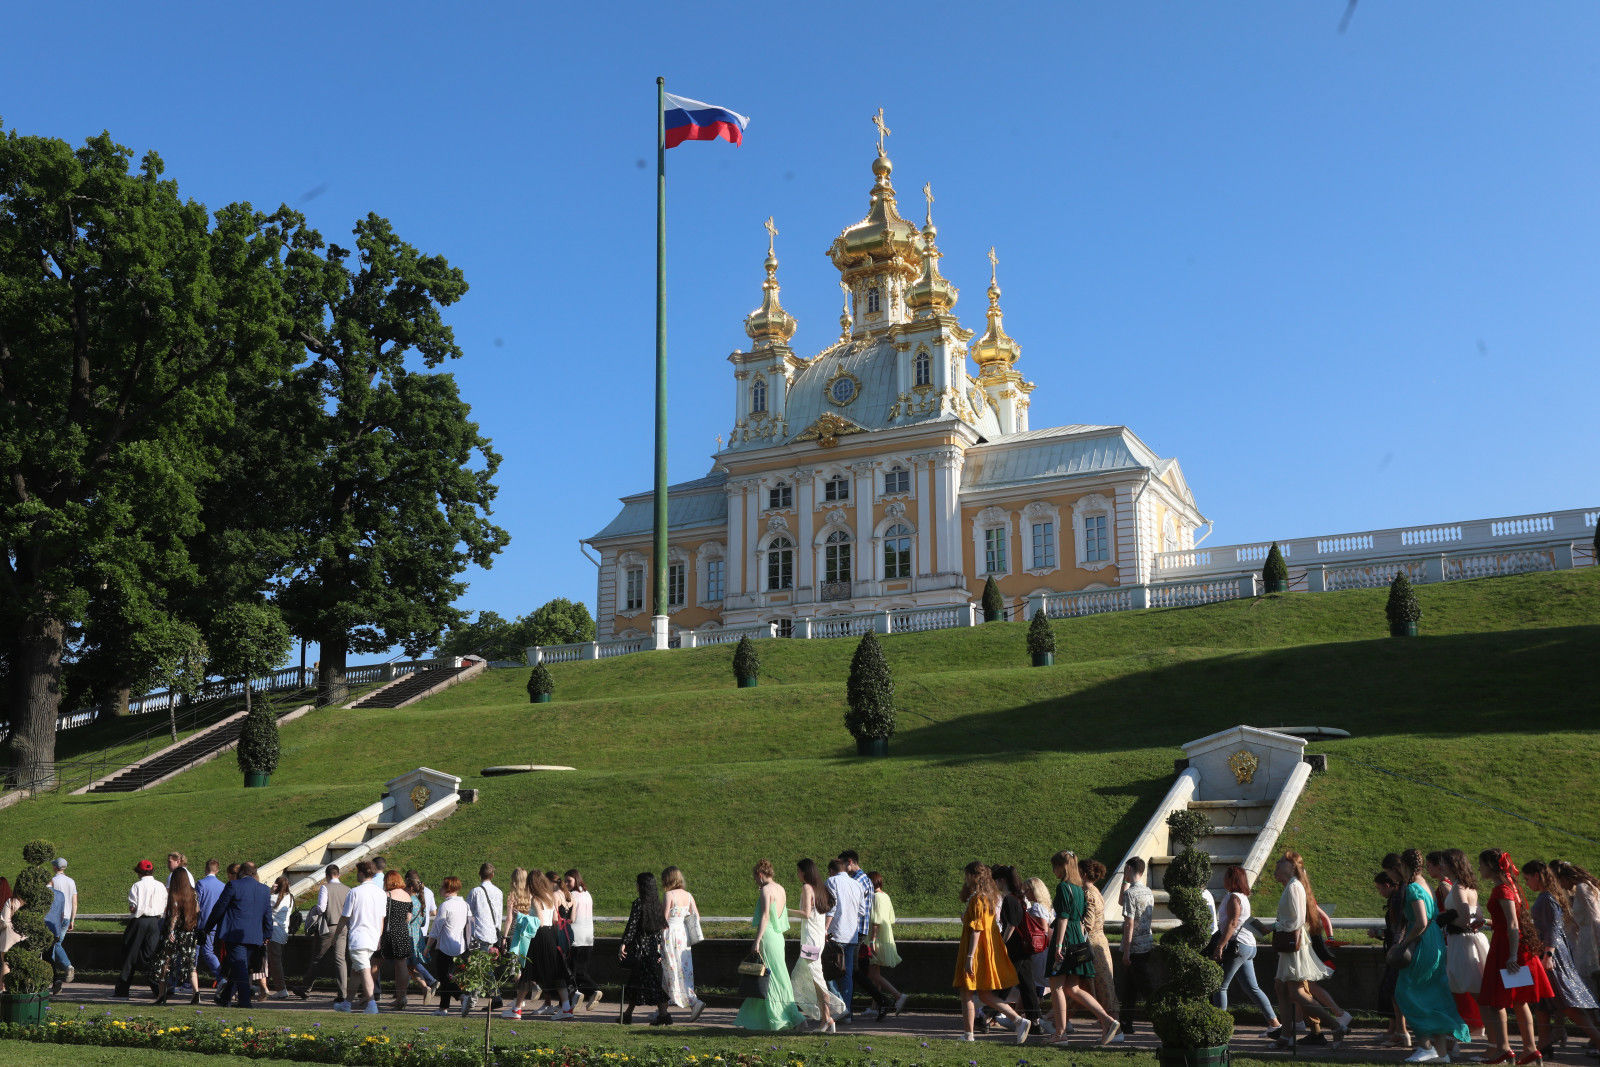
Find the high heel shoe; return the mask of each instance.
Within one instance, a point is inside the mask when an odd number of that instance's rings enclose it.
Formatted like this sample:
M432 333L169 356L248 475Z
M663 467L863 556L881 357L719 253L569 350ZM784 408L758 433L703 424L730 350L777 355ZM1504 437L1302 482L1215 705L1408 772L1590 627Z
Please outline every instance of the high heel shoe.
M1525 1065L1536 1064L1542 1063L1544 1058L1542 1052L1536 1049L1521 1054L1515 1061L1516 1067L1525 1067Z
M200 992L197 988L192 995L189 1003L192 1005L197 1005L200 1001Z
M1496 1053L1492 1050L1477 1058L1474 1062L1485 1065L1505 1064L1513 1062L1513 1055L1510 1050L1501 1050Z

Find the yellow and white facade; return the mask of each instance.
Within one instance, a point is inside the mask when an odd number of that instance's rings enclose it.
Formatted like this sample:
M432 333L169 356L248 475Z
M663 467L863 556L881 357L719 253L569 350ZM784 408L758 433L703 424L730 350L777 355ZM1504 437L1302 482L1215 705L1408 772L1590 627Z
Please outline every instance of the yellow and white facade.
M978 337L955 317L958 290L943 277L931 208L921 230L900 215L881 136L867 216L838 235L828 250L846 297L839 338L808 359L790 347L797 323L781 306L771 222L762 303L744 321L750 347L733 353L734 424L707 477L670 487L668 614L673 632L773 622L786 634L798 619L968 603L992 576L1013 607L1031 594L1145 584L1157 552L1191 548L1201 516L1176 460L1160 458L1126 427L1076 425L1030 430L1031 383L1017 370L1022 347L1005 332L993 250L985 331ZM588 543L600 559L596 616L599 640L647 635L651 629L651 493L624 497L622 511Z

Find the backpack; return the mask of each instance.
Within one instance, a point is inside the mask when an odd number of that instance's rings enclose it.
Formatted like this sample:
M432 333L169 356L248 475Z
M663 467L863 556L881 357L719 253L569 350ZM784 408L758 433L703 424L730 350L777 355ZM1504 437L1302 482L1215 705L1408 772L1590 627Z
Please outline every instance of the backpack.
M1025 913L1026 926L1032 949L1035 953L1045 951L1049 943L1049 929L1042 919L1029 911Z

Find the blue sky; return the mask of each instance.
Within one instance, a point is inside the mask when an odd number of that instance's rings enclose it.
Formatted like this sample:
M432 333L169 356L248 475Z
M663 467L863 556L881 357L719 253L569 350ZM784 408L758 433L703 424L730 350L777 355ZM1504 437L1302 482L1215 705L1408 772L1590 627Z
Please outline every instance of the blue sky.
M784 304L801 321L795 347L810 355L836 336L839 292L823 250L866 210L875 108L884 106L902 209L920 218L922 183L933 182L944 272L963 290L957 313L981 328L989 245L998 247L1008 331L1024 345L1020 369L1036 382L1032 424L1127 423L1160 454L1179 456L1217 544L1592 505L1600 326L1600 66L1594 59L1600 4L1360 3L1341 35L1346 0L1253 3L813 4L484 4L24 5L9 13L0 112L6 127L78 141L105 128L138 152L157 149L184 191L214 209L232 200L299 206L332 239L368 210L391 218L404 238L464 269L472 291L448 314L467 356L453 366L476 418L504 457L496 515L513 540L491 571L474 573L464 606L520 615L556 594L593 601L595 574L576 544L610 520L619 495L650 487L654 291L654 84L751 115L744 146L690 144L668 152L672 478L700 477L732 419L730 351L745 344L741 318L758 303L767 214L777 216Z

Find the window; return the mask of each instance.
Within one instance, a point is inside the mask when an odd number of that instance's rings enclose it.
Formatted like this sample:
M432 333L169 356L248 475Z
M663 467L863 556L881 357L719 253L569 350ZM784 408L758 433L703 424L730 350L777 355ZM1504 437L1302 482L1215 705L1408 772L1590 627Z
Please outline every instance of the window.
M785 618L776 620L776 636L780 638L791 638L794 636L792 619Z
M1109 559L1108 539L1106 529L1107 517L1103 514L1088 516L1083 519L1083 539L1084 559L1089 562L1103 562Z
M1053 522L1039 522L1032 525L1032 566L1036 569L1047 569L1056 567L1055 531Z
M669 563L667 581L667 602L669 607L681 607L685 604L686 586L686 565L682 563Z
M881 311L881 302L880 291L877 286L872 286L867 289L867 312L874 313Z
M785 509L792 507L792 488L785 483L780 483L769 490L769 509Z
M1007 570L1006 547L1006 530L1002 528L993 528L984 530L985 558L985 573L1002 573Z
M824 581L830 583L850 583L852 574L851 559L851 539L849 534L843 531L836 531L828 536L825 546L824 557Z
M910 530L904 525L898 524L889 528L884 534L884 579L905 579L911 577L911 541Z
M767 552L767 587L769 591L789 590L793 588L793 543L786 537L781 535L770 541Z
M907 493L910 488L910 472L903 468L897 467L885 473L884 480L884 494Z
M829 502L849 500L850 495L850 485L848 479L841 475L837 475L826 482L824 486L824 500Z
M706 594L705 600L710 601L720 601L724 599L725 593L725 561L721 559L709 559L704 563Z
M638 611L643 609L644 600L645 570L641 567L631 567L626 570L625 579L625 611Z
M766 413L767 409L767 387L765 381L761 379L756 379L751 386L751 413L756 414Z
M931 362L927 351L919 351L916 355L914 361L914 384L918 386L925 386L931 384Z

